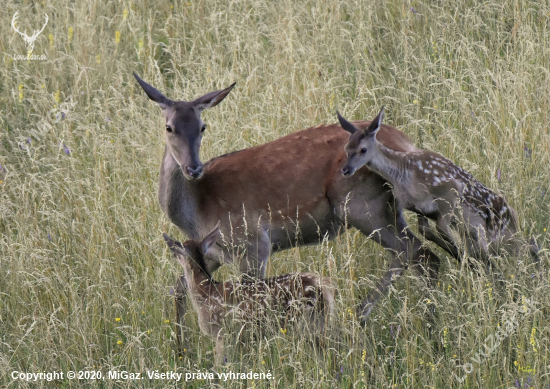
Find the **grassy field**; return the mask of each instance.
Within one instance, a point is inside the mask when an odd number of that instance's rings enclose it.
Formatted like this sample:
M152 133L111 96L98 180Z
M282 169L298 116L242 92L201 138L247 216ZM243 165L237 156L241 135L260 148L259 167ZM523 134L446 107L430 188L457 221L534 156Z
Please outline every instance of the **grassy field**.
M268 275L307 270L331 276L337 281L339 293L335 323L339 330L326 349L316 352L301 334L275 328L262 338L244 346L229 342L227 365L213 369L213 342L200 333L193 311L187 317L190 347L182 359L176 353L172 288L181 270L162 240L161 232L185 238L164 216L156 200L158 173L164 145L164 121L157 106L147 98L131 74L133 70L172 99L190 99L237 82L236 88L219 106L202 114L209 127L202 143L202 160L263 143L303 128L336 121L336 108L351 120L372 118L384 104L388 122L406 132L418 146L442 153L496 191L500 191L517 210L525 236L536 235L546 267L550 210L547 202L550 179L550 3L546 1L506 0L498 1L268 1L236 0L231 2L204 0L157 2L148 0L68 2L55 0L9 2L0 8L2 61L0 71L0 388L59 388L193 387L320 388L546 388L550 383L550 327L549 323L550 287L548 275L533 278L534 268L528 258L499 257L504 286L495 285L493 276L473 272L438 250L444 262L436 288L428 290L408 271L374 311L367 328L359 327L354 309L388 267L389 254L355 230L320 246L288 250L271 257ZM112 370L142 373L146 379L24 381L12 378L12 372L99 371L105 375ZM272 380L188 381L148 380L146 371L184 373L243 372L272 373ZM16 10L20 31L41 28L46 12L50 21L36 40L33 55L46 55L46 60L15 60L14 56L27 54L24 40L9 26ZM235 268L226 265L216 276L219 280L239 277Z

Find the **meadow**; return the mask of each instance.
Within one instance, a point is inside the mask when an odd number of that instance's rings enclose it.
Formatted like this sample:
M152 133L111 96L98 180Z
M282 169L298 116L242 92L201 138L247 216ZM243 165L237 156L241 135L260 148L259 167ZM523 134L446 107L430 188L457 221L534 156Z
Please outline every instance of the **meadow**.
M546 388L550 383L550 324L550 281L546 272L539 277L529 257L499 257L498 274L473 271L430 244L443 260L437 284L430 290L412 272L406 272L372 313L366 328L360 326L355 313L356 306L386 270L391 256L356 230L350 230L335 240L276 253L269 262L268 276L305 270L333 277L338 285L335 326L325 350L317 350L302 333L277 327L247 345L229 342L226 365L213 368L213 341L200 333L194 311L186 316L188 347L180 358L176 350L173 289L181 269L162 240L163 231L182 241L186 237L166 219L157 202L157 184L164 143L164 120L157 105L148 99L132 76L133 71L171 98L186 100L238 83L225 101L202 115L209 127L202 143L201 160L270 141L304 128L336 122L336 108L351 120L371 120L385 104L386 122L404 131L419 147L439 152L506 197L518 213L523 235L537 237L543 266L548 269L550 154L550 4L547 0L437 1L384 0L224 1L205 0L46 1L9 1L0 9L2 58L0 73L0 388L250 387L255 388ZM145 379L23 381L12 377L12 372L120 371L141 372ZM147 379L146 371L183 373L241 372L272 373L272 379L200 380ZM24 40L10 27L15 11L20 31L42 28L45 13L49 22L36 40L32 54L46 58L28 61L16 58L27 54ZM227 264L214 276L219 279L238 279L238 270ZM406 215L414 231L416 218Z

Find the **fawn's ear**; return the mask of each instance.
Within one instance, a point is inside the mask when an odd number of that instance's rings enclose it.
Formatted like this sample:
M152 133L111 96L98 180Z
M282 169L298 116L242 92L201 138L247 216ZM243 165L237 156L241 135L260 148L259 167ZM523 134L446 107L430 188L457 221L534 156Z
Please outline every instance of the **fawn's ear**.
M183 254L183 247L181 243L173 239L166 234L163 233L163 236L167 244L171 251L175 254Z
M344 118L341 115L337 110L337 115L342 128L351 134L353 134L358 131L357 127L356 127Z
M219 236L220 228L220 222L218 222L216 226L214 228L201 242L201 249L203 254L206 254L210 249L216 242Z
M385 109L383 105L378 115L376 117L364 131L364 134L367 135L373 136L377 133L380 128L385 115Z
M167 235L163 233L163 236L168 246L173 253L175 257L182 266L184 266L184 256L185 258L184 248L180 242L174 240L170 237Z

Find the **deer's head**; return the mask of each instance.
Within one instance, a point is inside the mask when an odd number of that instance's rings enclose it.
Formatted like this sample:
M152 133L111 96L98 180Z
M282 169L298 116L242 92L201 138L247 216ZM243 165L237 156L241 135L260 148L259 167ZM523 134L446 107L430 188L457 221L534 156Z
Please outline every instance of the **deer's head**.
M165 135L168 151L181 168L182 172L187 179L197 179L201 177L202 173L202 165L199 154L202 137L207 126L201 119L201 114L203 110L213 107L220 103L229 93L235 85L235 83L225 89L211 92L194 100L189 102L183 101L173 101L169 99L156 89L144 81L135 73L133 74L149 98L160 106L164 115L166 121L165 128Z
M165 240L168 246L178 261L186 271L190 270L199 274L201 273L205 275L210 279L212 278L211 274L221 266L220 260L206 259L206 255L211 248L216 242L219 236L220 230L220 223L218 222L214 229L201 241L189 240L182 244L174 240L167 235L163 234Z
M344 130L348 131L351 135L345 148L347 155L347 160L342 170L342 174L346 176L352 175L361 167L371 162L377 150L376 142L376 135L381 126L384 115L384 107L382 107L376 118L364 129L359 129L345 119L337 112L339 121Z
M47 14L45 14L45 21L43 27L39 30L34 30L33 35L29 36L26 33L26 29L24 32L20 32L17 26L16 27L16 23L18 16L18 10L13 16L11 24L14 30L22 36L26 44L27 48L27 53L30 57L34 48L35 42L39 34L43 31L47 24L49 19Z

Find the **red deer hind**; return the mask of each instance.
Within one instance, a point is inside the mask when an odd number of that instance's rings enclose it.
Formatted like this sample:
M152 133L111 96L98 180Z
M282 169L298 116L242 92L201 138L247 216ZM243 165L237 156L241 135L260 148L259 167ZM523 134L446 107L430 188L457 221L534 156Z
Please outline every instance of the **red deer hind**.
M517 256L522 247L528 246L531 255L537 259L538 248L534 242L528 245L521 239L517 237L518 224L515 212L506 202L502 196L492 191L476 180L473 176L444 157L436 153L411 147L406 150L397 150L387 146L378 139L384 115L384 107L368 127L361 130L337 113L340 122L343 128L352 134L346 146L347 160L343 168L343 174L350 176L365 165L370 169L378 173L392 184L395 195L405 208L419 213L419 225L429 231L428 218L435 220L438 232L443 240L438 243L459 259L458 241L452 233L451 226L458 230L465 239L467 254L488 264L490 254L497 255L504 250Z
M206 255L215 244L220 232L219 224L201 241L189 240L181 244L164 234L166 242L183 268L191 302L198 315L199 326L202 332L216 340L216 363L221 361L223 346L224 319L231 319L244 324L255 322L266 325L270 318L269 312L275 312L277 322L281 318L285 324L280 324L281 329L303 317L310 326L309 330L317 336L322 335L333 311L335 287L329 278L307 273L291 274L248 282L217 282L212 279L211 273L221 266L220 261L208 259Z
M353 226L394 253L390 268L359 308L359 316L363 321L395 277L403 272L410 260L415 265L424 264L433 278L437 275L439 258L426 248L410 231L391 191L380 176L366 168L360 170L352 177L345 177L340 173L346 156L344 149L350 135L337 124L305 129L268 143L214 158L203 165L199 157L201 140L207 127L201 118L202 110L216 106L227 96L233 87L209 93L192 101L172 101L134 74L148 96L161 107L166 121L165 130L166 145L161 166L158 197L162 209L169 219L191 239L197 240L209 233L220 220L220 230L229 242L215 245L208 251L207 257L236 263L242 272L254 277L264 278L267 261L271 253L300 245L318 244L326 238L333 239L342 230ZM401 131L389 126L384 126L378 137L393 147L411 142ZM183 298L184 286L179 284L177 305L179 321L185 312ZM367 126L367 122L356 122L359 128Z

